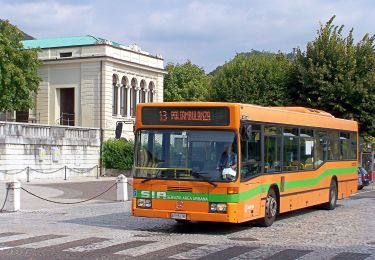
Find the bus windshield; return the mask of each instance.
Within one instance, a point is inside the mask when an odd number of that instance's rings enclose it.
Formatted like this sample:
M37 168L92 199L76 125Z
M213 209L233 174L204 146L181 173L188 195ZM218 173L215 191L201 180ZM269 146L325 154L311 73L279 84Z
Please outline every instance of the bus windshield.
M153 130L138 130L136 138L136 149L134 177L150 179L167 179L190 180L213 182L220 181L235 181L237 173L237 145L236 136L234 131L190 130L175 130L167 129Z

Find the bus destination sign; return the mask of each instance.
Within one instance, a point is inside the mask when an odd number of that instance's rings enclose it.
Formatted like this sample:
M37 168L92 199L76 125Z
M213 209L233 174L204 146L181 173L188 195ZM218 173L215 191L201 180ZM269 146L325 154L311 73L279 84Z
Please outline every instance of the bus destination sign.
M198 126L225 126L229 125L229 109L226 107L143 107L142 112L142 124L147 125L175 125Z

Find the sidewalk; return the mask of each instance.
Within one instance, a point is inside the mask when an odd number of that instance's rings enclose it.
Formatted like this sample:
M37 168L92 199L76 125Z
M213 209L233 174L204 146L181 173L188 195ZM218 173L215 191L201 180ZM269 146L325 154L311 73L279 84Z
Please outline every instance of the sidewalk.
M367 186L363 187L363 190L375 190L375 181L374 181Z
M64 202L75 202L80 201L94 197L94 196L103 192L116 182L116 177L102 177L98 179L95 177L77 177L66 180L48 179L32 180L32 182L21 182L21 186L27 190L41 197L55 201ZM57 204L45 201L35 197L21 190L21 211L26 210L38 210L51 208L76 207L83 204L96 203L112 203L116 201L116 185L107 192L101 196L93 200L79 204ZM5 198L6 191L5 186L5 182L0 182L0 208L1 208ZM132 193L131 187L129 185L129 197L131 197Z

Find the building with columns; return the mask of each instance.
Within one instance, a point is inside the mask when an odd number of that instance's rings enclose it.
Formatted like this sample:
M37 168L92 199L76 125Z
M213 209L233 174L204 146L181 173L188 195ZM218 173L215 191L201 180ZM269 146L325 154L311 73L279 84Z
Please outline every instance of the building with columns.
M99 128L103 130L104 139L113 137L117 121L134 122L136 104L142 102L163 102L163 79L166 72L164 68L164 61L160 55L152 55L142 50L135 44L127 46L92 36L82 36L78 37L71 37L33 40L23 40L24 48L40 48L39 58L42 63L39 70L39 74L42 79L39 91L35 98L36 102L35 109L30 111L28 121L52 125L64 125ZM122 136L128 139L133 139L133 123L124 125Z

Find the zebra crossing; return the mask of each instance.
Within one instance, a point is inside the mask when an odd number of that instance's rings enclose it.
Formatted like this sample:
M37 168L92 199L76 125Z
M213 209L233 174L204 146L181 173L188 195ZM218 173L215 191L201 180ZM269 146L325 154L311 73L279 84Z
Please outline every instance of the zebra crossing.
M225 243L209 244L186 242L178 239L171 241L161 241L154 238L143 238L144 240L138 238L118 239L112 239L100 237L85 237L74 235L41 234L35 235L25 234L16 232L4 232L0 234L0 259L22 259L26 258L41 259L202 259L231 259L235 260L244 259L266 259L270 260L277 259L289 260L298 259L302 260L309 259L356 259L360 260L367 259L375 259L375 253L343 251L315 250L261 246L249 243Z

